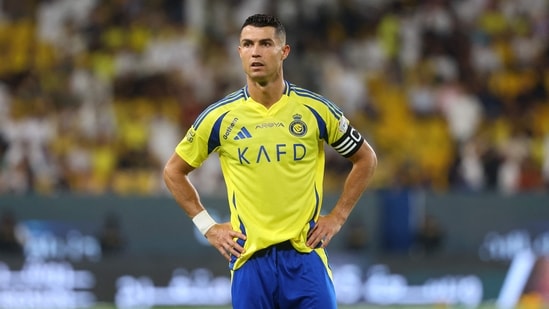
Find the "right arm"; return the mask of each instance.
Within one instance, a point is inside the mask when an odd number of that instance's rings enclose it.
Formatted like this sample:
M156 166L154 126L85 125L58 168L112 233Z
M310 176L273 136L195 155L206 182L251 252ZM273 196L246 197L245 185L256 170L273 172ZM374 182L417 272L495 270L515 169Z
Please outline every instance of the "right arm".
M165 165L163 173L163 177L167 187L178 204L191 219L195 219L197 215L203 216L207 214L205 207L201 203L199 194L189 179L188 174L195 169L191 166L175 152ZM239 257L244 249L234 239L246 239L245 235L232 229L229 222L220 224L216 223L202 232L209 242L213 246L228 260L233 256Z

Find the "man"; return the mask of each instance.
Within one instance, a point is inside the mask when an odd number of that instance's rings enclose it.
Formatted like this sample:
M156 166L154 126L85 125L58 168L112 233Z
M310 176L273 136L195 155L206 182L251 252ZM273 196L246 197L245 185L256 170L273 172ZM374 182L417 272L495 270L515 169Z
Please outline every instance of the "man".
M338 107L319 95L291 84L283 79L283 61L288 57L290 50L283 25L273 16L258 14L247 18L241 29L238 50L247 79L246 86L211 105L202 112L179 144L164 170L164 179L174 198L212 245L228 260L232 278L232 300L234 308L336 308L335 294L325 249L334 235L339 231L371 179L377 162L374 151L357 131L353 129ZM229 223L217 223L209 216L187 175L198 166L213 152L217 152L226 184L231 218ZM352 167L346 179L340 198L329 214L320 217L324 171L324 143L328 144L352 162Z

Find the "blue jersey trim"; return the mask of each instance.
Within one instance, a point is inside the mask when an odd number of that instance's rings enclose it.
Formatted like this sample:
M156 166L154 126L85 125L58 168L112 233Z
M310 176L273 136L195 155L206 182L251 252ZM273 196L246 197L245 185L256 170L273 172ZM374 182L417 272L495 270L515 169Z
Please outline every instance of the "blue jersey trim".
M290 95L291 89L291 84L285 80L284 81L284 89L283 94L287 95L288 96Z
M343 116L343 113L340 108L330 101L322 96L319 95L311 91L293 85L292 90L299 96L310 98L317 101L322 103L328 107L328 108L332 113L338 120Z
M319 130L319 138L323 139L328 142L328 138L326 122L324 120L314 108L310 106L306 105L305 106L312 112L316 119Z
M229 263L229 269L232 270L236 261L236 256L232 256L231 254L231 259ZM239 216L238 219L239 223L240 221L240 229L242 233L242 234L247 235L246 233L246 229ZM237 241L237 242L240 246L244 247L246 241L239 238ZM232 202L234 207L236 208L236 196L234 192L233 191L232 198Z
M317 216L319 209L319 200L320 200L318 192L315 184L315 209L313 213L313 215L310 221L309 222L309 232L312 231L312 230L316 224L315 217ZM319 243L317 246L317 248L321 246L323 244Z
M244 97L244 99L247 100L250 98L249 89L248 91L248 87L247 85L243 88L243 92L242 90Z
M219 131L220 133L221 122L228 112L225 112L217 119L212 127L212 129L209 136L208 143L208 154L210 154L216 147L220 146L220 140L219 135L220 137Z
M203 111L201 113L194 122L193 125L194 129L196 130L209 113L210 113L218 108L227 104L229 104L245 97L245 93L244 93L243 89L241 89L236 91L222 99L214 103L209 106Z

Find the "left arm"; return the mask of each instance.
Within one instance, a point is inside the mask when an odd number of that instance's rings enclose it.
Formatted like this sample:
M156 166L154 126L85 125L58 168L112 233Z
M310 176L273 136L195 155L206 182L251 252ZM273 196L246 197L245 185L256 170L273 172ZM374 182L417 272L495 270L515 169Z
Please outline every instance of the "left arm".
M321 247L325 248L333 237L334 235L338 233L345 222L364 191L365 191L372 178L377 165L377 158L375 153L371 146L365 140L358 151L348 158L352 163L352 167L345 181L342 192L336 204L330 213L325 216L320 216L317 223L309 234L307 245L311 248L315 248L320 243L322 243Z

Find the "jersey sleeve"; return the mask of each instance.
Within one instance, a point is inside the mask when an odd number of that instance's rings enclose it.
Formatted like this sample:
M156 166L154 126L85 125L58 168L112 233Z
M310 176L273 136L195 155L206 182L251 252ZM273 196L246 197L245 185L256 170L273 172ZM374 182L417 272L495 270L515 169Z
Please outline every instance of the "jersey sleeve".
M347 158L356 153L363 143L364 139L358 131L352 127L349 120L345 117L343 113L339 108L329 101L324 101L330 103L325 105L327 108L325 113L323 114L324 122L326 126L326 142L330 145L341 155Z
M314 97L318 104L314 105L316 110L319 114L319 118L323 118L319 122L321 137L341 155L347 158L351 156L358 151L364 142L364 139L358 131L353 127L345 116L340 108L329 100L319 95L308 96L310 97Z
M200 166L208 157L212 152L219 149L220 143L219 128L222 121L226 114L236 105L242 101L244 97L244 88L232 93L220 100L209 106L204 110L200 114L195 120L193 124L188 130L185 136L176 147L175 151L182 159L195 168Z
M338 121L337 132L333 135L337 138L332 142L330 144L338 153L347 158L351 156L358 151L361 146L364 142L364 139L360 133L350 124L349 120L342 115Z
M190 165L196 168L200 166L207 158L209 154L208 149L208 142L207 144L208 137L204 131L202 125L198 130L193 126L188 129L188 130L185 136L175 148L175 152L185 161Z

